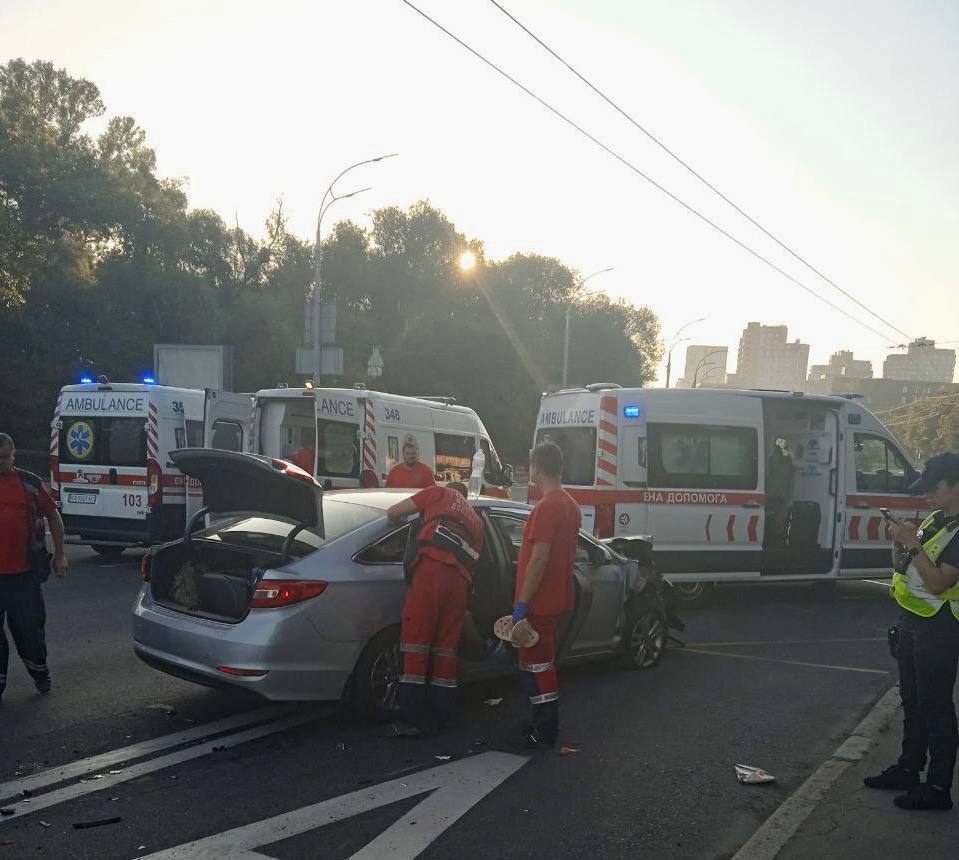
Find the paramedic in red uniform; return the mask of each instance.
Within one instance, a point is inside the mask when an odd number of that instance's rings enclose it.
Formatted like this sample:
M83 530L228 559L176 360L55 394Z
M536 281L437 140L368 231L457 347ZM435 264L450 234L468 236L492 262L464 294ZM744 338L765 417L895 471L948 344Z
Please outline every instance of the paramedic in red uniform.
M421 513L424 523L417 537L418 547L412 570L412 579L403 610L400 643L403 660L399 697L401 723L393 727L397 736L414 737L442 729L449 720L455 702L458 664L457 655L472 582L472 564L450 551L435 544L437 529L447 529L468 545L474 564L483 546L483 524L467 500L467 487L460 482L447 485L429 487L388 509L390 522L397 523L410 514Z
M525 526L518 562L513 623L526 618L540 637L533 647L519 649L519 660L522 682L532 705L532 726L525 740L526 746L533 749L554 748L558 733L558 680L555 666L557 625L561 615L574 608L574 569L581 518L579 507L561 485L563 458L562 450L552 442L543 442L532 451L529 478L543 493Z
M398 464L392 468L387 478L386 488L396 488L419 489L434 486L435 482L433 471L426 465L419 461L419 451L417 445L412 442L406 442L403 447L403 454L404 462Z
M45 612L41 588L42 577L47 566L44 519L49 525L55 548L52 568L60 578L66 574L67 564L64 552L64 527L53 498L39 477L15 467L15 447L12 437L0 432L0 698L5 688L9 654L4 624L8 626L17 650L38 691L45 694L50 692L51 682L46 660L46 649L44 632Z

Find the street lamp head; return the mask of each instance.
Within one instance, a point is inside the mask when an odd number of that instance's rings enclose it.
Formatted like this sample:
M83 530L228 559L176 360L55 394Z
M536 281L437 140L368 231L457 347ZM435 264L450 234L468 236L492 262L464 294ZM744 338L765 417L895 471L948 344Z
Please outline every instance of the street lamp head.
M476 254L469 250L462 252L458 260L458 266L461 271L468 272L476 268L478 261Z

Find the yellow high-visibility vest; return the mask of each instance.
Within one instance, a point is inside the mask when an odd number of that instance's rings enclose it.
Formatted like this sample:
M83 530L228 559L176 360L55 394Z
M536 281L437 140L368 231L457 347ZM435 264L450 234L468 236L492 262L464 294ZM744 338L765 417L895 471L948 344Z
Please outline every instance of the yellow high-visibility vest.
M905 573L893 572L893 583L890 593L902 608L922 617L931 617L939 611L945 602L949 602L954 616L959 620L959 582L941 595L933 595L927 588L919 572L913 558ZM941 529L923 544L923 550L934 564L959 532L959 521L955 521ZM932 525L938 512L934 512L927 517L920 526L921 532Z

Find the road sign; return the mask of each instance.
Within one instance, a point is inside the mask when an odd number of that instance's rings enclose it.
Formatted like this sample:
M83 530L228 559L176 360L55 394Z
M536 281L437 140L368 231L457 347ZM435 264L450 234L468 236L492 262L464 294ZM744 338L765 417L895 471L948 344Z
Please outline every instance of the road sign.
M322 375L331 376L341 376L343 372L343 349L340 347L322 346ZM311 376L315 374L315 349L308 347L299 347L296 352L296 373Z

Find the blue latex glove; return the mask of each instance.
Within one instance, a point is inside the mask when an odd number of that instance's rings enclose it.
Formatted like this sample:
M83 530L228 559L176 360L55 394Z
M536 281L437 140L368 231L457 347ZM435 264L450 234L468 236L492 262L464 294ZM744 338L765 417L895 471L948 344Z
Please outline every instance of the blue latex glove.
M512 615L512 619L514 624L528 617L528 603L520 601L516 605Z

